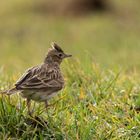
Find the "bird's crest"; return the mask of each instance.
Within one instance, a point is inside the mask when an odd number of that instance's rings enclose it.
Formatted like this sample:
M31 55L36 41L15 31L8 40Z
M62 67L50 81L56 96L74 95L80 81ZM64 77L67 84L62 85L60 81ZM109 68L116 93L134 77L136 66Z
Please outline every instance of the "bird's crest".
M60 47L60 46L53 42L51 44L52 48L60 52L64 52L63 51Z

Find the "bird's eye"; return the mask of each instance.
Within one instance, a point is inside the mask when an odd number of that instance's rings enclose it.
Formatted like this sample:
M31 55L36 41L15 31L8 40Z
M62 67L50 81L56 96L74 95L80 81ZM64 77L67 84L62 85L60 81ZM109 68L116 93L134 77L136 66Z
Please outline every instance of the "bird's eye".
M59 54L59 57L62 57L62 54Z

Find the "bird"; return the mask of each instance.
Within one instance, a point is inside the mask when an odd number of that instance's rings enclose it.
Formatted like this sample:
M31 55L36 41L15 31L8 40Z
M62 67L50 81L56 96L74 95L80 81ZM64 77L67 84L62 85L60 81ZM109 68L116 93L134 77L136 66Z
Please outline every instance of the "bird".
M63 89L65 83L63 75L61 72L60 65L61 63L64 59L73 56L70 54L66 54L59 45L53 42L52 42L47 54L45 58L43 63L36 66L30 68L25 71L25 72L14 85L14 87L13 88L6 91L6 94L9 95L19 92L19 93L22 97L26 99L28 111L28 114L32 115L31 114L31 109L30 111L31 104L31 100L33 100L39 102L44 102L47 109L48 105L48 100L57 94L58 92L59 91Z

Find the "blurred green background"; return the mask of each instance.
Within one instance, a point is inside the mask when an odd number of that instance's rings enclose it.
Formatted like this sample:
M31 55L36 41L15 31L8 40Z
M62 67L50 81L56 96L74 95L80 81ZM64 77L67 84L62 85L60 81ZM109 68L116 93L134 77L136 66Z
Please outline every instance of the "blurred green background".
M106 68L115 67L120 67L129 71L136 69L136 70L140 71L140 54L140 38L139 40L140 32L140 12L139 7L140 1L138 0L133 1L131 0L124 1L120 0L100 1L104 5L95 4L94 6L90 6L94 0L90 3L79 6L79 3L72 0L67 3L63 0L59 1L39 1L15 0L13 1L9 0L1 1L0 10L0 64L4 69L6 71L14 73L19 71L23 72L25 68L40 63L43 59L51 42L56 41L65 50L70 53L73 54L73 58L72 62L77 59L83 63L83 66L89 65L93 62L98 64ZM73 8L74 6L69 6L71 2L76 8ZM81 7L79 9L75 6ZM83 6L85 8L81 8Z

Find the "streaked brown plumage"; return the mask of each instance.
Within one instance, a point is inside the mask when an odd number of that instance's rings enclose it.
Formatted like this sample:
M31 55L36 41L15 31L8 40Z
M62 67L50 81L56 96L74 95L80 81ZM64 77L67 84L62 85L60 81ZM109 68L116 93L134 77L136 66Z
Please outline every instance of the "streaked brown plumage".
M50 48L46 57L43 64L42 62L42 64L31 68L26 71L20 79L16 82L15 87L7 91L7 94L11 94L15 93L19 91L22 96L27 99L28 110L30 114L30 101L33 100L41 102L45 102L47 108L47 101L52 97L59 91L64 87L64 80L62 74L61 75L60 65L63 59L67 57L69 57L72 55L68 55L63 52L63 51L57 44L53 43L51 48Z

